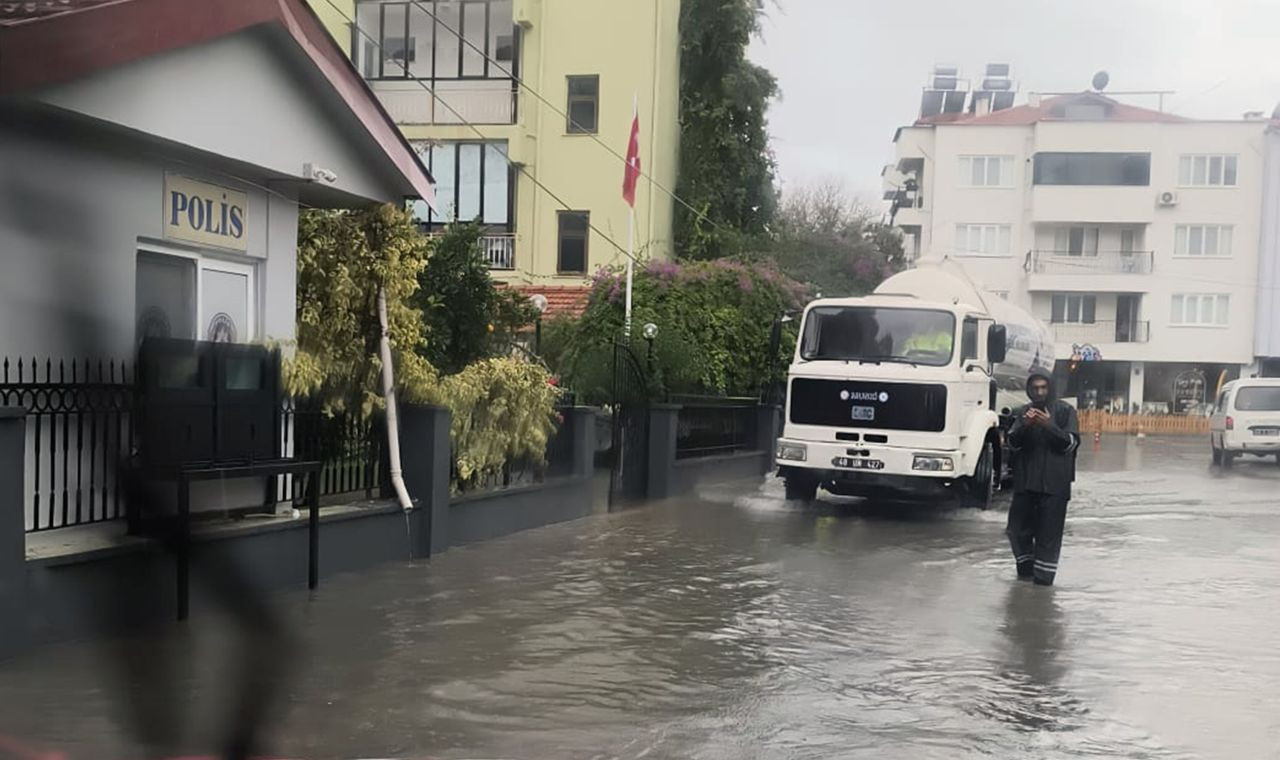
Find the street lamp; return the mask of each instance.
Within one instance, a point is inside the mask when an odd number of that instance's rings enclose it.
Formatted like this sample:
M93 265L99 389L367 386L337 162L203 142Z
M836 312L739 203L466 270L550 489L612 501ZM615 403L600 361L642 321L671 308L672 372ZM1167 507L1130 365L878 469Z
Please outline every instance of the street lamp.
M541 354L542 316L545 312L548 306L548 300L546 296L541 294L535 294L529 299L537 312L535 319L535 343L534 354L540 356Z
M647 354L648 368L652 373L653 365L653 343L658 333L658 326L651 322L645 324L642 330L642 334L647 342Z

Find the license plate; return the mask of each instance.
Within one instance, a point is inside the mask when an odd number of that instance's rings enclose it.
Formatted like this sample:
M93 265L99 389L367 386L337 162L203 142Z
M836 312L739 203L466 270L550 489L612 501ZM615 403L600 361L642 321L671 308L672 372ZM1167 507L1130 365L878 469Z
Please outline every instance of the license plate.
M833 460L833 466L851 469L874 470L882 470L884 467L884 462L880 460L844 457L835 457Z
M1253 433L1258 436L1280 436L1280 428L1259 428L1253 430Z
M853 406L851 410L851 416L852 420L861 421L873 421L875 418L875 408L868 406Z

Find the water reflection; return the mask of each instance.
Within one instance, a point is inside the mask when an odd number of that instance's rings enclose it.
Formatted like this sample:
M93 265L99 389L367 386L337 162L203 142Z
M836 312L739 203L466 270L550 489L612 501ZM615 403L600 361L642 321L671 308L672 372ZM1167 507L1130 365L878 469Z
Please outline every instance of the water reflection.
M998 684L988 707L993 716L1025 730L1063 731L1081 728L1081 718L1088 712L1080 700L1063 687L1072 653L1068 651L1065 619L1055 589L1036 587L1024 581L1015 581L1005 596L1004 618L1000 629L1003 655L998 664Z

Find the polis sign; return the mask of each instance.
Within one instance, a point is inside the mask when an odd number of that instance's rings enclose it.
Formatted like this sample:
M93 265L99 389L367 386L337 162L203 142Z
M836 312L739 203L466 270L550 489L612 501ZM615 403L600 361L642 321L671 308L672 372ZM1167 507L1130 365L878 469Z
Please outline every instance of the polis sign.
M178 240L240 251L247 251L247 194L229 188L193 180L180 175L165 173L163 219L164 238Z

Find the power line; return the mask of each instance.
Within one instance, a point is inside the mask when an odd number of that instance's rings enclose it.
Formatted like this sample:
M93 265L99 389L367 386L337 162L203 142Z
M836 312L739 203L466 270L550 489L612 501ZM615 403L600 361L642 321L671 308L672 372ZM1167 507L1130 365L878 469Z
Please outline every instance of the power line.
M571 127L581 128L583 126L575 121L567 111L561 109L542 95L499 61L488 54L426 7L421 0L410 0L410 4L419 9L449 33L456 37L465 45L481 55L484 59L558 115L564 118ZM730 231L727 227L712 219L656 180L651 175L641 170L637 173L648 180L651 184L696 215L699 221L705 221L721 231ZM627 158L601 139L595 133L584 130L580 134L586 135L625 165L627 165Z
M514 161L507 155L499 151L509 165L522 174L539 189L548 195L566 211L574 211L573 207L566 202L543 183L530 174L525 167ZM468 128L480 138L487 141L488 137L472 122L464 118L460 112L443 99L437 96L434 91L421 80L411 79L449 111L463 125ZM341 17L346 21L377 50L381 56L383 50L382 45L367 33L332 0L324 0ZM588 216L587 223L588 228L610 244L619 252L635 262L639 261L635 256L629 253L612 238L597 227ZM407 78L408 72L408 56L403 56L405 60L402 64Z

